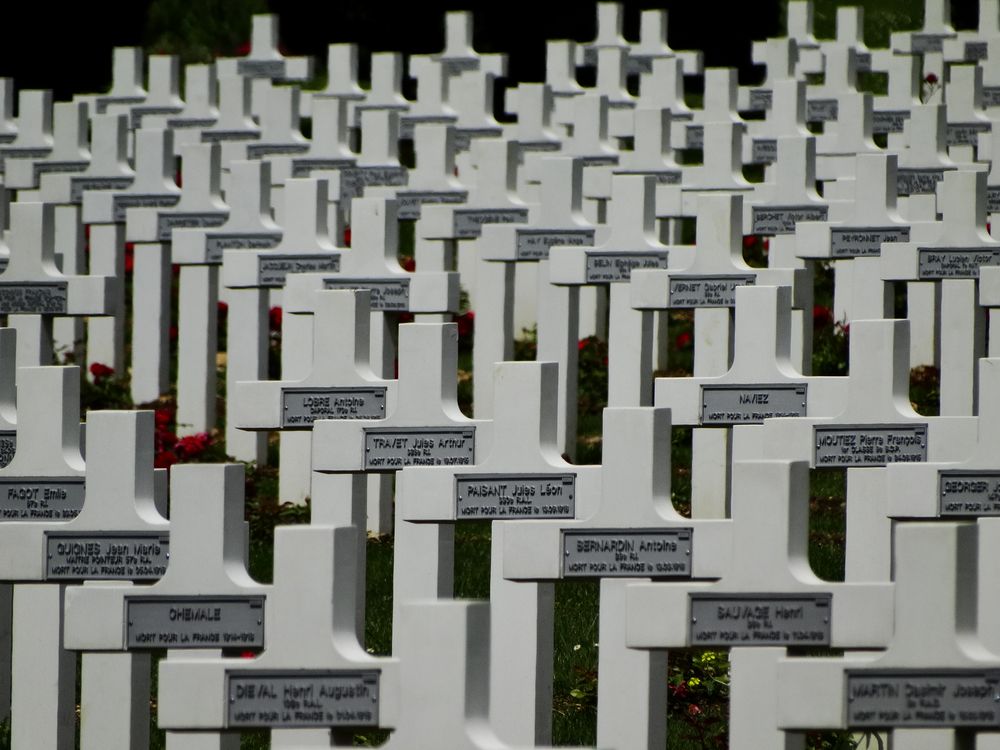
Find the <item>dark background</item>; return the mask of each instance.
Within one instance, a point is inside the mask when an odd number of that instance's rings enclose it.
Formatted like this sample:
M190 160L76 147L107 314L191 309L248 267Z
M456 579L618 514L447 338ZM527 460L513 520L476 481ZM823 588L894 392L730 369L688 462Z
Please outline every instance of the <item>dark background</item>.
M511 80L540 81L544 76L544 40L551 39L593 40L596 26L596 4L589 1L500 0L488 3L423 0L400 5L329 0L314 2L244 0L241 8L237 0L214 0L171 4L170 0L133 0L116 2L76 3L56 6L41 2L20 4L17 19L6 22L0 54L0 76L13 77L18 88L53 88L58 101L67 99L74 93L106 91L110 84L112 47L141 45L154 52L162 41L165 26L183 39L195 13L222 15L236 30L229 29L229 39L248 38L248 8L254 5L280 15L280 37L288 54L314 54L321 69L326 65L326 45L333 42L356 42L365 51L396 50L411 53L434 53L443 47L443 11L466 8L474 11L474 40L477 51L509 53ZM739 66L742 80L753 76L750 61L751 40L779 34L782 28L779 0L711 1L714 12L707 12L708 2L625 2L625 37L637 40L640 8L662 7L668 10L669 43L676 49L703 49L709 66ZM221 42L217 51L233 54L237 45ZM362 75L367 66L362 54Z

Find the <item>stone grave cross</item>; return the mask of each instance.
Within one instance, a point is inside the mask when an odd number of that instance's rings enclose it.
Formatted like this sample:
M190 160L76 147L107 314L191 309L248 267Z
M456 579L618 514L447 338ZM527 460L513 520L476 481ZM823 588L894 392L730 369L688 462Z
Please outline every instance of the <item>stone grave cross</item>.
M83 102L57 102L53 108L52 150L45 156L38 159L23 158L11 159L10 164L5 164L4 175L5 188L19 190L18 198L25 201L27 189L38 188L41 175L56 173L79 173L87 168L90 158L87 129L88 122L87 105Z
M17 135L11 142L0 146L0 172L4 171L8 160L25 159L34 160L43 159L49 155L53 147L52 126L52 90L26 90L19 91L18 100Z

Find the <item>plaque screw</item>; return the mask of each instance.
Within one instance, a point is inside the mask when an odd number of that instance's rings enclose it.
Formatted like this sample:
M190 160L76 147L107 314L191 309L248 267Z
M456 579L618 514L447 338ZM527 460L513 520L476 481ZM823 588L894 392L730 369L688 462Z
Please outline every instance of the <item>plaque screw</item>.
M691 555L691 551L692 550L688 549L684 551L686 556L690 556Z
M824 623L827 624L829 623L829 618L827 617L826 616L823 620Z
M697 619L696 617L692 617L691 620L692 623L697 623Z
M568 550L564 552L564 555L567 557L569 557L570 553Z

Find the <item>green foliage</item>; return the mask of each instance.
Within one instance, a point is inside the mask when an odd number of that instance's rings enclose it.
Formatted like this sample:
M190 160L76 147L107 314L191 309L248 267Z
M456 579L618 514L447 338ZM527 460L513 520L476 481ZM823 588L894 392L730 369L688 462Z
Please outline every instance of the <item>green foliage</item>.
M669 655L668 688L668 729L672 747L709 748L727 748L728 742L729 661L727 651L680 649L671 651Z
M266 0L203 0L197 3L191 3L184 0L153 0L149 6L145 33L147 50L154 54L174 54L179 56L182 64L212 62L217 56L234 56L251 38L251 15L268 12Z

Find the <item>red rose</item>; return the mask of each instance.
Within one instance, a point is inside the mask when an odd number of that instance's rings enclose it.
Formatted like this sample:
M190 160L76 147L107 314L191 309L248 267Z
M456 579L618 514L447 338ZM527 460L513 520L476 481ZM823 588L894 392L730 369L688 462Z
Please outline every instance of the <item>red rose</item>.
M475 313L470 310L463 314L456 316L455 321L457 326L459 338L464 338L472 334L474 327L474 323Z
M411 256L403 258L401 265L403 269L409 272L414 272L416 269L415 258Z
M821 305L815 305L813 311L813 324L815 328L820 328L832 325L833 321L833 316L830 309Z
M168 450L157 452L154 462L154 468L168 468L174 464L177 463L178 459L176 455L173 451Z
M675 339L675 347L678 349L687 349L692 345L693 337L690 332L685 331L680 333L679 333Z
M938 83L938 78L936 74L930 71L925 77L925 82L931 85L934 85Z
M343 234L343 241L344 247L350 248L352 236L351 232L351 228L349 225L344 227Z
M283 312L281 306L271 307L269 313L269 322L271 331L276 332L280 332L281 329Z
M134 269L134 259L135 245L131 242L126 242L124 248L124 268L126 273L132 273Z
M107 365L96 362L90 365L89 370L95 381L100 382L103 378L108 378L114 375L115 370Z
M217 314L219 317L223 317L227 316L228 312L228 304L220 300L217 304Z
M743 238L743 249L748 250L752 249L756 246L757 240L757 235L745 235Z

